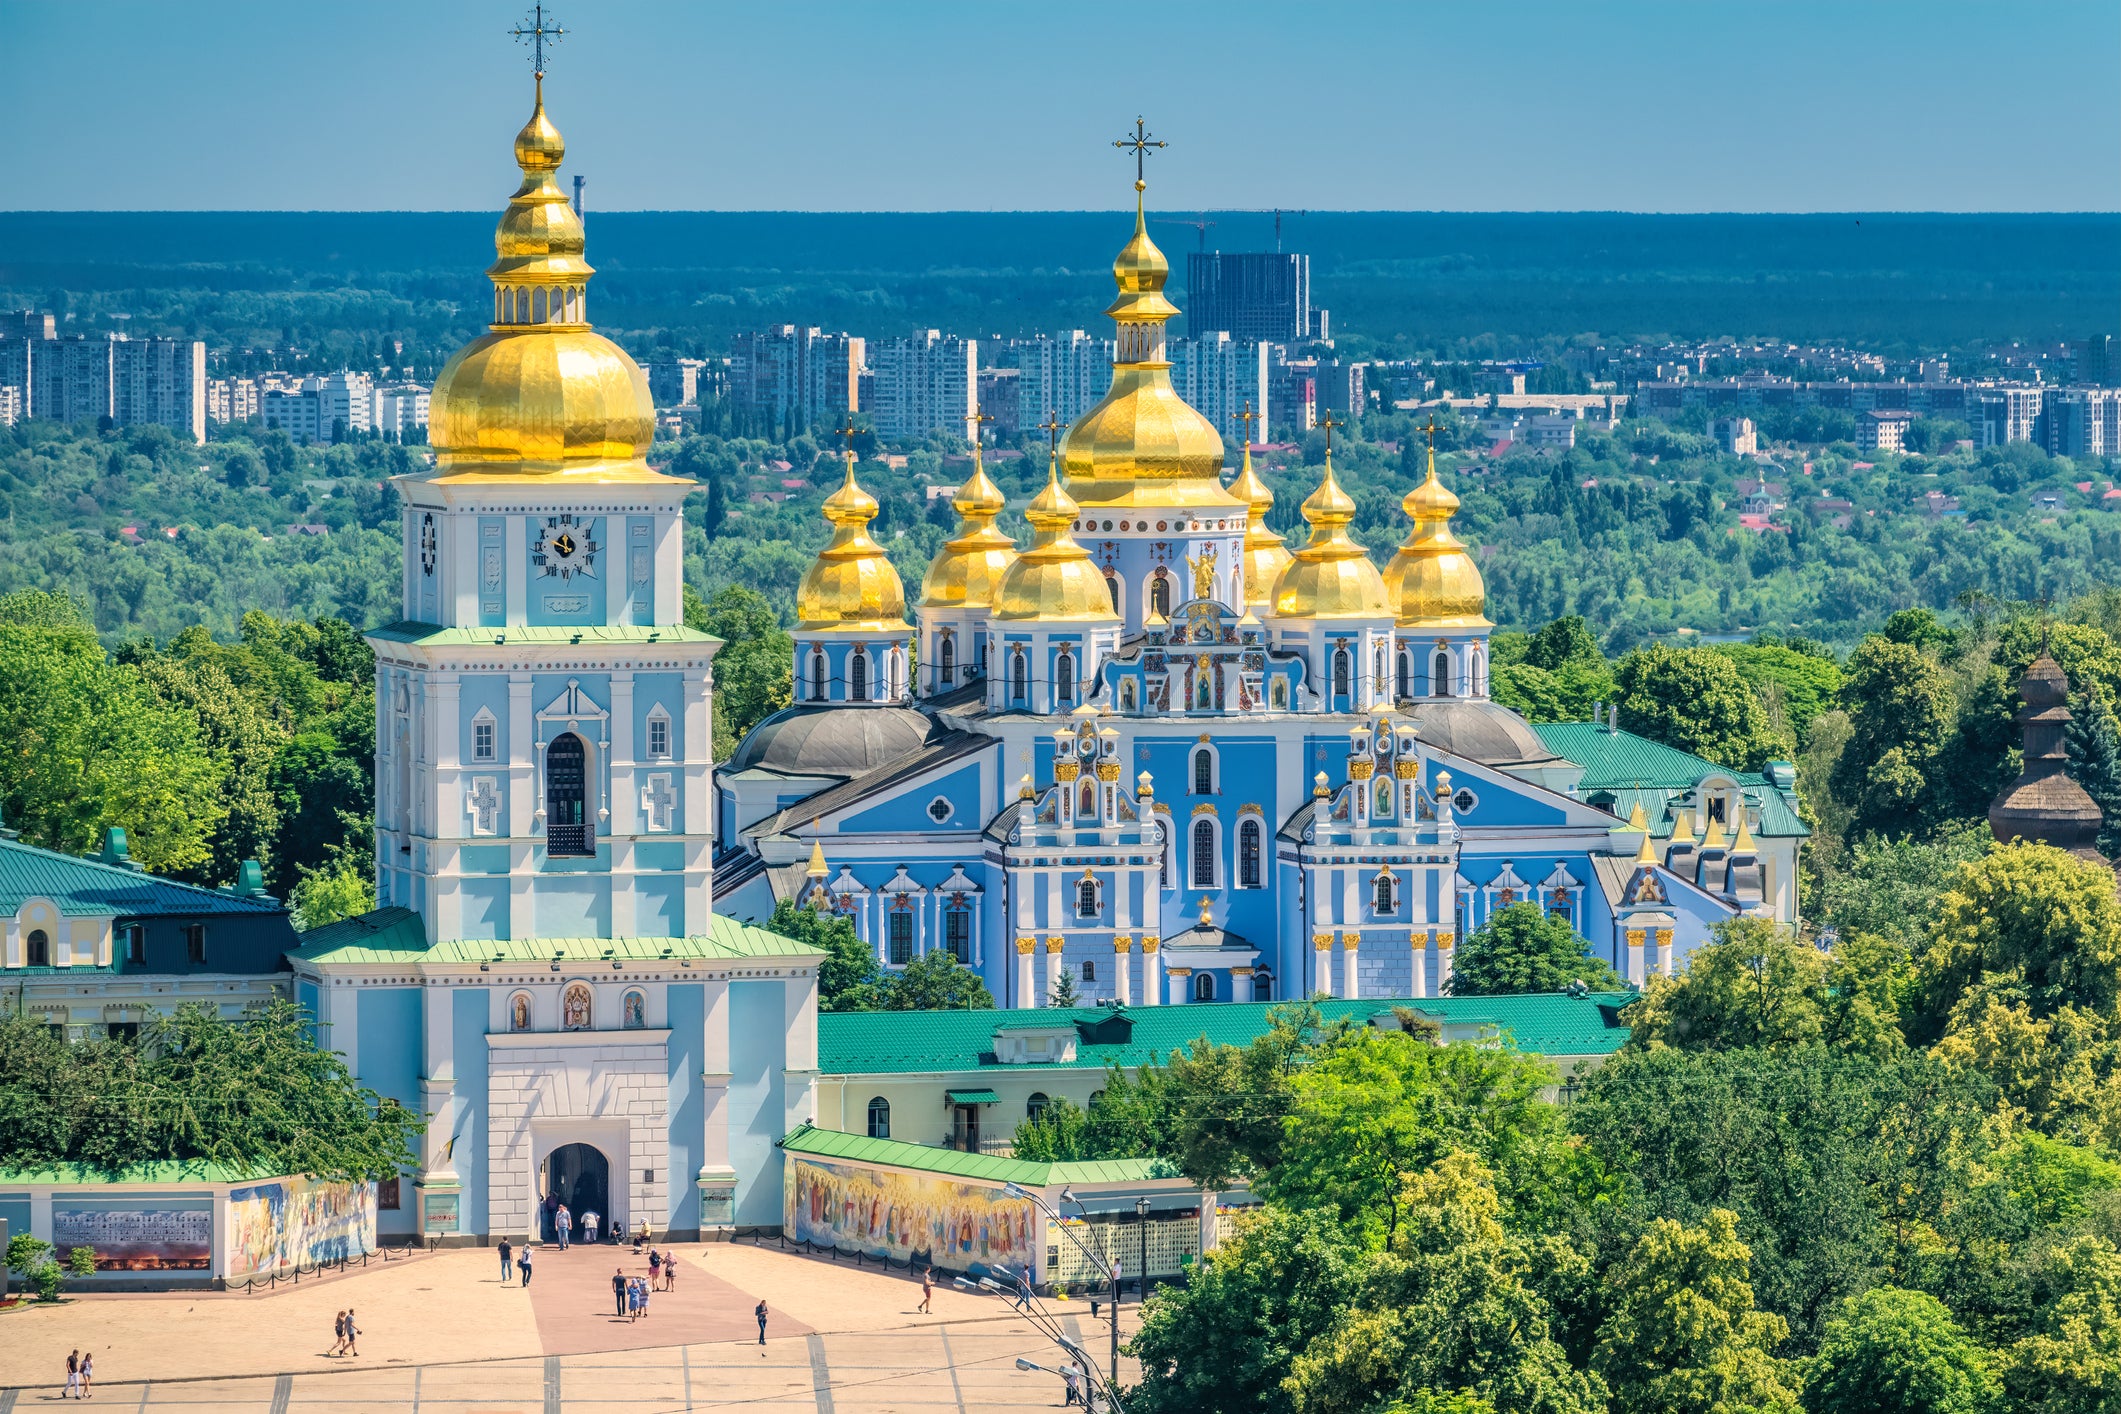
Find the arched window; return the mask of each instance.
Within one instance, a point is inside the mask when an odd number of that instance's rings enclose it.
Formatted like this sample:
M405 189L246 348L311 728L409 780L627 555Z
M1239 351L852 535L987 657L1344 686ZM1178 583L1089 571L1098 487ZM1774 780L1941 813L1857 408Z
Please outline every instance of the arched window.
M1380 643L1375 650L1373 675L1372 682L1373 690L1381 690L1383 684L1387 681L1386 664L1386 650Z
M50 940L47 932L42 929L32 929L26 937L26 962L28 966L37 967L52 966Z
M1411 698L1411 669L1410 656L1402 650L1397 656L1396 673L1396 697L1402 699Z
M851 701L862 702L867 700L868 682L866 651L859 647L851 649L848 656L848 671Z
M1344 647L1335 650L1333 658L1333 691L1336 696L1348 696L1351 690L1351 664L1349 652Z
M1026 701L1028 687L1027 666L1025 655L1020 646L1013 653L1011 671L1012 675L1011 692L1012 703L1021 705Z
M1174 865L1172 853L1171 823L1166 819L1159 822L1159 888L1171 888Z
M1192 837L1192 888L1208 889L1215 887L1215 831L1211 821L1205 819L1195 822Z
M942 636L939 651L939 682L947 687L955 683L956 657L953 635L946 634Z
M546 834L548 855L589 856L596 854L592 828L586 820L586 748L580 737L570 732L559 735L546 749Z
M890 1104L884 1097L878 1096L869 1101L867 1109L867 1127L868 1137L879 1139L887 1139L891 1138L890 1117Z
M822 701L826 699L828 687L828 672L826 659L822 650L814 648L811 657L811 695L813 700Z
M1216 998L1216 988L1213 974L1204 971L1195 974L1192 984L1192 996L1196 1002L1213 1002Z
M1272 1001L1272 975L1262 970L1254 972L1253 983L1253 1001Z
M1158 569L1153 575L1150 588L1150 608L1156 615L1168 617L1170 610L1170 582L1168 574L1164 569Z
M1258 819L1248 818L1239 824L1238 847L1240 888L1261 888L1261 827Z
M899 700L903 695L904 671L904 654L900 647L894 646L891 651L887 663L884 700L891 701Z
M1435 655L1432 673L1432 692L1434 696L1443 697L1452 695L1452 674L1450 657L1446 650L1439 649Z
M1033 1092L1027 1100L1026 1111L1027 1119L1034 1121L1040 1120L1050 1103L1049 1097L1043 1092Z
M1474 696L1484 695L1487 690L1487 674L1484 656L1476 647L1469 658L1469 670L1468 693Z
M1056 657L1055 674L1056 678L1055 689L1057 702L1073 702L1075 697L1075 686L1074 661L1072 653L1066 649L1062 649Z
M1116 614L1120 612L1120 589L1119 582L1116 576L1108 571L1104 577L1113 610Z
M1374 910L1381 915L1388 915L1395 911L1394 892L1394 880L1390 874L1381 874L1375 879L1374 890Z
M1210 795L1215 793L1214 770L1214 760L1212 752L1204 747L1196 750L1193 757L1193 790L1195 794Z
M1079 881L1077 891L1077 912L1079 917L1092 918L1097 917L1100 911L1097 886L1094 880L1086 878Z
M1096 963L1094 959L1087 959L1082 963L1081 980L1085 982L1093 982L1097 981Z

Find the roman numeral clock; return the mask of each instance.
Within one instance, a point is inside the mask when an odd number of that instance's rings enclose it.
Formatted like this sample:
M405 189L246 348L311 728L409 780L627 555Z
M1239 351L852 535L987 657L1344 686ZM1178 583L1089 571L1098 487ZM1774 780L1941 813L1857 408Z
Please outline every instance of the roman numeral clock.
M568 513L547 517L532 548L532 562L544 577L556 577L564 582L578 575L588 578L595 578L595 560L602 547L594 537L594 522Z

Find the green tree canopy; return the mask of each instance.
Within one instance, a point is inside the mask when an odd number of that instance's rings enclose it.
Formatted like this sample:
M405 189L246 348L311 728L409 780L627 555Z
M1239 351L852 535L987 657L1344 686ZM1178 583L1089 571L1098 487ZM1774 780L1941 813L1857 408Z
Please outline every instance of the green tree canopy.
M1574 982L1582 982L1595 992L1627 991L1627 984L1608 964L1587 954L1587 945L1565 918L1550 916L1534 903L1517 903L1498 910L1458 948L1449 987L1454 995L1500 995L1559 992Z
M1912 822L1933 822L1941 809L1935 767L1940 751L1955 729L1955 699L1941 667L1920 649L1874 634L1863 641L1851 658L1839 698L1850 719L1851 733L1836 766L1830 788L1853 811L1852 830L1896 834Z
M1944 1305L1927 1293L1883 1285L1845 1300L1828 1323L1805 1388L1804 1402L1809 1414L1993 1414L2001 1392L1987 1353L1962 1330Z
M1716 924L1713 941L1690 954L1685 970L1672 977L1653 978L1646 995L1623 1012L1631 1050L1667 1046L1687 1050L1791 1049L1819 1044L1886 1055L1901 1049L1897 1000L1910 971L1904 955L1853 934L1845 940L1843 955L1832 960L1779 924L1749 916Z
M1708 648L1677 648L1656 644L1635 650L1621 659L1613 675L1624 727L1640 735L1734 769L1755 770L1777 747L1759 700L1729 657Z
M850 920L838 914L823 912L789 899L781 899L764 928L825 952L819 979L819 1008L824 1011L876 1010L879 967L873 949L860 940Z

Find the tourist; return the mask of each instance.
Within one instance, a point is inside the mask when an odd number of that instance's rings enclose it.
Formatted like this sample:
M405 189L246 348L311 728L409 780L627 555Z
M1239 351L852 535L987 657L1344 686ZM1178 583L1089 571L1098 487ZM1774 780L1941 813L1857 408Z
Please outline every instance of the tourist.
M676 1265L674 1253L664 1253L663 1266L664 1291L669 1292L674 1292Z
M358 1357L357 1340L359 1333L353 1309L349 1308L346 1313L345 1327L346 1337L346 1354Z
M934 1270L931 1266L925 1269L922 1282L922 1294L920 1303L917 1310L922 1313L932 1313L932 1299L934 1288Z
M567 1206L563 1203L558 1206L555 1216L555 1225L558 1249L563 1252L568 1249L573 1220L572 1215Z
M520 1276L521 1286L526 1287L530 1284L532 1272L531 1250L527 1243L517 1260L517 1266Z
M635 1285L638 1296L638 1313L645 1318L650 1312L650 1303L653 1287L649 1280L642 1278L635 1278Z
M80 1370L80 1397L84 1399L90 1397L93 1374L93 1351L82 1354Z
M547 1241L557 1241L557 1216L559 1201L556 1194L548 1193L543 1200L544 1224L543 1232Z
M512 1264L513 1250L509 1241L504 1237L499 1245L499 1253L501 1273L500 1281L504 1284L513 1277Z
M66 1363L66 1378L62 1393L62 1399L75 1395L79 1389L80 1354L77 1348L68 1357Z
M1076 1365L1071 1362L1060 1367L1065 1387L1064 1406L1075 1406L1081 1404L1080 1374Z
M621 1317L628 1315L627 1304L627 1280L621 1268L615 1268L615 1273L612 1279L612 1287L615 1298L616 1314Z
M660 1276L662 1261L660 1253L651 1249L648 1254L648 1263L650 1271L650 1281L653 1286Z
M1019 1309L1028 1309L1034 1293L1029 1267L1028 1263L1017 1277L1016 1283L1018 1292L1016 1304Z
M346 1343L346 1331L347 1313L344 1309L335 1314L334 1331L335 1338L334 1345L329 1354L337 1357L343 1353Z
M582 1221L583 1241L593 1246L598 1240L598 1232L601 1221L599 1214L592 1208L583 1213Z
M766 1335L768 1319L768 1309L766 1301L762 1298L757 1304L755 1311L759 1332L759 1344L763 1347L766 1343Z

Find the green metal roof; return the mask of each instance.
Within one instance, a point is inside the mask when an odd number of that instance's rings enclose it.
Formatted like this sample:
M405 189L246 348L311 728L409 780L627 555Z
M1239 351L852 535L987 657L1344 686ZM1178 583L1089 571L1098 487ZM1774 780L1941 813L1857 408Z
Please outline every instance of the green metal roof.
M48 1184L71 1186L209 1184L242 1183L284 1176L282 1171L270 1168L252 1169L202 1161L148 1161L113 1170L68 1164L31 1169L0 1169L0 1188Z
M1000 1096L989 1087L979 1089L954 1089L945 1091L945 1097L948 1102L954 1104L972 1104L999 1103Z
M1622 730L1613 732L1595 723L1534 723L1532 728L1553 753L1583 768L1578 795L1607 790L1615 796L1614 812L1625 819L1638 799L1646 808L1653 836L1668 837L1673 823L1665 811L1673 795L1693 789L1706 775L1723 775L1736 781L1749 801L1761 810L1759 836L1807 836L1811 833L1783 792L1759 773L1732 771L1710 761ZM1705 825L1697 820L1694 827L1698 837Z
M11 839L0 838L0 913L15 914L31 898L47 899L64 916L91 916L272 914L284 911L283 903L260 895L239 895L169 880L117 864L55 852Z
M878 1164L994 1183L1015 1183L1030 1189L1057 1184L1132 1183L1181 1177L1168 1161L1150 1158L1046 1163L987 1155L819 1129L804 1124L779 1141L786 1152Z
M994 1032L1037 1019L1050 1026L1111 1018L1108 1008L820 1013L819 1020L820 1070L826 1074L946 1073L986 1070L996 1074L1043 1070L1102 1069L1109 1063L1128 1068L1158 1063L1203 1037L1218 1044L1243 1045L1270 1029L1269 1012L1284 1003L1213 1003L1135 1007L1122 1013L1134 1023L1129 1044L1079 1044L1073 1062L1002 1064L991 1054ZM1490 1026L1524 1051L1556 1056L1606 1055L1618 1050L1629 1034L1617 1021L1617 1008L1635 999L1632 993L1576 998L1561 994L1456 998L1323 1000L1317 1004L1325 1020L1362 1020L1404 1006L1447 1024Z
M399 621L368 631L366 637L421 647L447 647L495 646L497 638L509 645L598 644L628 645L720 643L714 635L682 626L587 625L583 626L531 626L518 624L490 627L446 627L414 621Z
M793 939L719 916L712 917L707 932L681 937L551 938L446 941L428 945L420 917L408 909L391 906L300 934L302 946L290 955L297 960L322 965L395 965L417 963L466 966L493 962L582 964L618 961L651 963L686 959L720 961L766 958L806 959L824 956L821 952Z

